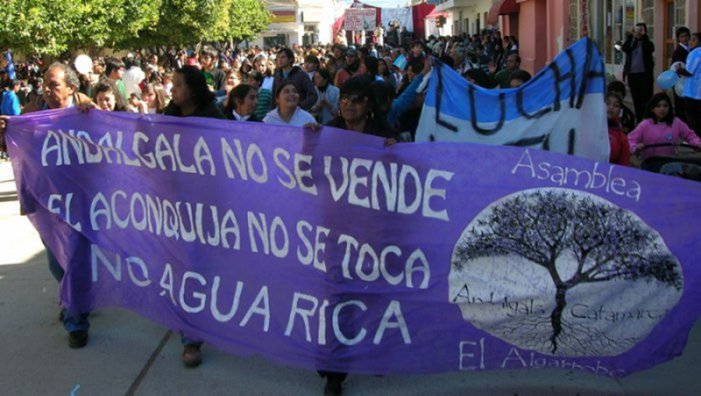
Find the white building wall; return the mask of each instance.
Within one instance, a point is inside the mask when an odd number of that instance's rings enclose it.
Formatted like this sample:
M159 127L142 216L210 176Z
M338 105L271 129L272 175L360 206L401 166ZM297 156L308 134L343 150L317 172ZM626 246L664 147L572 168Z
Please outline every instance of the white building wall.
M489 12L493 4L493 0L446 0L436 5L436 11L448 13L445 29L441 29L442 34L457 35L461 33L475 34L487 27L484 14Z
M299 0L295 2L290 1L288 5L280 4L285 2L277 1L275 5L267 7L271 10L276 9L295 10L295 22L275 23L271 23L266 30L258 37L249 44L264 47L265 42L279 35L284 35L286 43L290 46L297 45L302 45L306 42L310 42L329 43L333 41L332 30L332 26L337 16L338 0L326 0L322 1L314 0Z

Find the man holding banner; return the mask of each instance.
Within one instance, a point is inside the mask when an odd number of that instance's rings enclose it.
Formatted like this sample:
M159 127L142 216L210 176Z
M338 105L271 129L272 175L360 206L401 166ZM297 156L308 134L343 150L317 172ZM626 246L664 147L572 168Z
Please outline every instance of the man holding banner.
M25 106L24 114L44 110L63 109L78 106L90 107L94 105L88 97L77 91L79 84L78 76L69 66L57 62L48 67L44 75L44 82L43 97L38 97L36 101ZM69 335L69 348L81 348L87 345L89 324L87 311L79 311L63 308L61 312L60 317ZM53 251L48 246L46 251L50 270L55 279L62 284L67 269L62 267ZM7 124L8 118L4 117L0 120L0 137L1 145L0 150L6 151L4 134ZM70 257L71 253L63 250L62 255Z

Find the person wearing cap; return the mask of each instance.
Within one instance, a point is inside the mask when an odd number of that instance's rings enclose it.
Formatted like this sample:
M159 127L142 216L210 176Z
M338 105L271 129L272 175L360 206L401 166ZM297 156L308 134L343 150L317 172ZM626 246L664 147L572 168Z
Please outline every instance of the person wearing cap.
M342 69L337 72L334 82L334 85L340 89L341 89L346 80L352 77L355 77L364 74L363 68L361 68L361 64L359 55L358 51L354 48L350 48L346 51L345 56L346 66Z

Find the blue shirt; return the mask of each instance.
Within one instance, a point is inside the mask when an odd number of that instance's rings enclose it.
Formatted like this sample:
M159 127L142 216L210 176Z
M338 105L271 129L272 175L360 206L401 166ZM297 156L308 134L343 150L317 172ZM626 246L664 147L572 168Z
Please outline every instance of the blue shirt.
M4 91L2 95L2 103L0 109L0 113L3 115L13 116L20 115L21 111L20 104L15 92L10 90L11 91Z
M686 60L686 69L691 75L686 78L685 84L683 92L683 97L690 98L697 100L701 100L701 47L697 47L689 53Z

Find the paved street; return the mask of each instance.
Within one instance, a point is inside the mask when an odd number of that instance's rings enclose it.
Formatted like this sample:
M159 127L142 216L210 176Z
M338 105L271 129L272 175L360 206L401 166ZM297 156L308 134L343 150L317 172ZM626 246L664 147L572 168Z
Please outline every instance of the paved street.
M0 337L4 342L0 350L0 394L9 395L198 395L277 395L307 395L322 394L323 382L315 372L277 365L260 358L227 355L204 345L204 363L198 369L184 369L180 360L180 339L165 328L126 311L114 309L99 310L93 314L89 345L82 350L68 349L67 335L58 319L58 286L49 273L42 245L37 234L26 218L19 216L11 165L3 160L0 164L0 252ZM350 375L343 389L346 395L452 395L640 395L692 395L701 394L701 326L696 325L683 356L653 369L618 380L564 370L529 370L475 373L469 372L434 375L395 375L383 377Z

